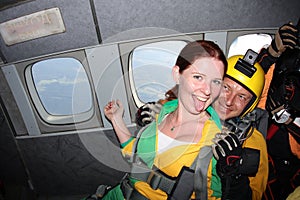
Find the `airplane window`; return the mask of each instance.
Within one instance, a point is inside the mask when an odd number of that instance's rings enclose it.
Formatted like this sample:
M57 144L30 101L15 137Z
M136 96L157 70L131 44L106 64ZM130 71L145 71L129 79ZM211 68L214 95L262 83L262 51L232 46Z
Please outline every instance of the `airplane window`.
M267 34L247 34L249 35L245 35L237 37L232 43L229 49L228 53L228 57L230 57L234 55L244 55L248 49L251 49L258 53L264 47L270 46L272 39L271 35Z
M37 92L39 98L46 112L52 115L66 115L79 114L85 112L91 109L92 105L92 100L91 87L89 83L87 75L84 68L81 63L77 60L73 58L55 58L36 62L38 63L33 64L31 70L33 82Z
M134 49L131 55L131 66L132 72L131 77L131 82L134 86L133 87L135 92L134 96L137 97L136 101L140 101L144 103L154 101L165 98L164 93L175 85L172 76L172 68L176 61L177 57L181 50L187 43L184 41L162 41L160 42L156 42L140 46Z

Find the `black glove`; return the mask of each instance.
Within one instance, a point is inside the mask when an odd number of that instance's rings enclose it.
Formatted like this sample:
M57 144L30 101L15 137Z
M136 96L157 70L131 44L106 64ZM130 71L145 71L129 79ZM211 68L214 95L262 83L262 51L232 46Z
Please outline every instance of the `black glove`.
M155 119L155 115L159 113L162 107L163 106L159 103L155 102L149 102L139 108L136 114L136 123L140 126L142 127L150 123Z
M275 38L272 40L271 44L268 49L268 52L274 57L278 57L287 49L285 48L295 49L293 48L297 45L298 35L298 31L296 27L290 23L289 24L285 24L279 28L278 32L275 34Z
M228 199L233 200L252 200L252 191L250 187L248 176L250 176L256 173L258 169L259 163L259 150L251 149L247 148L243 148L238 138L235 134L231 133L219 133L213 140L214 143L213 148L213 153L217 161L216 170L221 179L222 185L222 200Z
M247 148L243 148L238 138L235 134L231 133L228 134L223 133L217 134L213 141L214 142L213 149L213 153L217 161L217 165L216 167L218 175L222 178L223 177L235 176L237 177L241 175L250 176L254 176L258 170L260 157L260 151L256 149Z
M232 133L226 134L222 133L220 134L216 134L216 136L213 140L214 144L213 147L213 153L217 161L217 171L219 175L219 176L223 177L224 176L230 176L238 173L239 169L239 162L241 158L242 150L242 148L237 136Z
M222 196L221 200L252 200L252 191L251 189L249 180L247 176L242 176L238 177L231 177L221 178Z

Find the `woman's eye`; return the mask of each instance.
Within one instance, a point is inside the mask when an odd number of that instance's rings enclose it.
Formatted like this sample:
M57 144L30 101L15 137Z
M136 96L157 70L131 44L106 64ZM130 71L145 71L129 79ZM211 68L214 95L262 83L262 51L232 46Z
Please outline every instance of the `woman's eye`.
M216 85L221 85L222 83L222 81L218 80L213 80L213 83Z
M199 75L194 75L193 77L198 80L202 80L203 78L203 76Z

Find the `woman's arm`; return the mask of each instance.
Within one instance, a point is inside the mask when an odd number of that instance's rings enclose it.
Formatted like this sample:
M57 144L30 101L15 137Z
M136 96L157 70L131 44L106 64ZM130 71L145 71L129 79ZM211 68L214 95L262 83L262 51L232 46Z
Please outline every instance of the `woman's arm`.
M131 134L126 125L123 119L124 109L122 104L121 101L117 100L113 100L109 102L108 103L104 108L104 111L105 115L107 118L111 123L121 144L127 141L131 138Z

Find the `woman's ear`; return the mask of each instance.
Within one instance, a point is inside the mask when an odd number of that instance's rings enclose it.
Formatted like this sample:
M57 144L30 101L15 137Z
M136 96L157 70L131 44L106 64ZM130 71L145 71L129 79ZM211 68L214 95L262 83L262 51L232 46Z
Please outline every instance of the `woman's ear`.
M179 84L180 73L179 70L179 66L175 65L172 69L172 72L173 78L176 84Z

